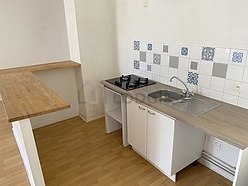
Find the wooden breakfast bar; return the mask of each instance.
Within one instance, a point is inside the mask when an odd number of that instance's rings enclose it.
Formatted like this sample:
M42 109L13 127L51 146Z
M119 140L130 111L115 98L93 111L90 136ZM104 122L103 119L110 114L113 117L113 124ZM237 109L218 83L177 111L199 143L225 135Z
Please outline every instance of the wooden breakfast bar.
M42 71L63 68L67 68L80 67L81 65L72 61L62 61L64 62L59 62L28 66L9 69L4 70L0 70L0 93L8 121L12 123L12 127L15 138L30 182L30 185L35 186L44 186L45 184L33 134L31 123L29 118L65 109L70 108L70 105L37 78L32 72Z

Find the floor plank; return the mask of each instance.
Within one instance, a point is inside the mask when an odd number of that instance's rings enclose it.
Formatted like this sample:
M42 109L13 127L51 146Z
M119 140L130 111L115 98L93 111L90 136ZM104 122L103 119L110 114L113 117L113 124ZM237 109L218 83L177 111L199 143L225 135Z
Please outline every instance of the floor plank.
M130 146L123 148L120 130L106 135L105 128L104 117L87 123L77 116L65 121L56 123L45 127L39 128L34 130L34 134L46 184L48 186L69 186L94 185L99 186L112 185L116 186L123 185L144 186L148 185L185 186L202 186L207 185L228 186L233 184L226 179L200 164L199 163L195 166L189 166L178 173L176 184L171 181L159 171L144 159L132 150Z

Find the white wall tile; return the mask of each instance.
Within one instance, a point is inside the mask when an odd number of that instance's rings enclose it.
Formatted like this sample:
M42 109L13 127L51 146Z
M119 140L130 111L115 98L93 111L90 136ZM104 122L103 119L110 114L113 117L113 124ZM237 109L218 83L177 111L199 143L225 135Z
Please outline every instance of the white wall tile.
M147 42L145 41L140 41L140 51L142 51L146 52L147 50Z
M153 63L153 53L149 52L147 52L146 55L146 62L151 63Z
M161 55L161 65L163 66L167 66L168 68L169 64L169 55Z
M248 99L248 83L242 83L242 91L243 92L239 93L239 97L245 98Z
M160 75L160 70L161 66L156 64L153 64L153 71L152 69L153 74Z
M208 75L212 75L213 63L214 62L201 60L200 63L200 73L203 74Z
M170 53L169 54L173 56L179 56L180 46L181 45L175 44L171 44L170 47Z
M203 86L198 86L198 90L197 93L201 95L206 96L208 97L209 95L209 88L201 87Z
M139 74L139 76L144 77L146 77L145 72L146 71L140 71Z
M218 48L216 48L215 51L214 61L219 63L223 63L227 64L229 59L230 53L230 49Z
M224 92L223 97L223 101L230 104L235 105L237 105L238 100L238 96L231 95L229 94L225 94Z
M142 71L146 71L146 62L139 61L141 62L139 62L140 66L140 70Z
M168 77L165 77L161 76L160 78L160 82L166 84L168 84Z
M189 70L189 61L191 61L187 58L184 58L180 57L179 60L179 64L178 69L185 70Z
M152 73L146 71L145 73L145 77L147 77L149 79L153 79L153 77Z
M216 77L212 77L211 79L211 83L210 88L211 90L215 90L221 92L225 91L224 90L225 83L225 79Z
M197 93L198 89L198 86L196 85L190 84L188 83L186 84L190 92Z
M213 90L210 90L209 95L209 97L214 99L222 101L222 98L223 94L224 93Z
M160 75L164 77L168 77L167 78L169 77L169 67L164 66L160 66Z
M134 50L133 53L133 58L134 60L138 60L139 62L140 58L140 51L138 51Z
M202 49L202 47L196 46L191 46L190 57L192 59L201 59Z
M156 54L161 54L162 52L162 44L160 43L153 43L153 52Z
M239 97L238 102L238 104L237 105L243 108L248 109L248 99L243 98Z
M139 71L141 71L137 69L133 69L133 74L137 75L138 77L139 75Z
M244 82L248 83L248 67L245 67L244 70L242 81L243 82Z
M160 76L155 74L153 74L153 80L157 82L160 82Z
M202 87L207 88L209 89L211 84L211 76L202 74L199 75L198 85Z
M226 79L238 81L241 81L242 79L244 67L234 65L230 65L229 63L227 71Z
M234 84L240 84L240 82L230 80L226 80L225 84L224 93L230 94L231 95L238 96L239 93L235 92L234 92L233 88Z

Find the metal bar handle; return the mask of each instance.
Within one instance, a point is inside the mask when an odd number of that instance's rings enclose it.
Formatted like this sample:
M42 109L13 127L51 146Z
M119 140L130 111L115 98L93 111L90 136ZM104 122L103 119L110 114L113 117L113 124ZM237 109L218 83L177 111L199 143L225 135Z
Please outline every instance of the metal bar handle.
M140 110L144 110L146 109L140 106L139 107Z
M154 115L156 114L148 110L148 113L152 115Z

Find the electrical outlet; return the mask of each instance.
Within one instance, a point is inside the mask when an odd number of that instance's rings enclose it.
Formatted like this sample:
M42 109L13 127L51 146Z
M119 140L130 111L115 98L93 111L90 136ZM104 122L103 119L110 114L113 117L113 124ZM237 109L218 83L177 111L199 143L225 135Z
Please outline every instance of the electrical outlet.
M215 139L213 142L214 146L218 148L221 148L221 142Z
M241 84L239 84L235 83L233 86L233 91L236 92L241 93L242 92L242 88L243 88Z
M148 0L144 0L144 7L148 7Z

